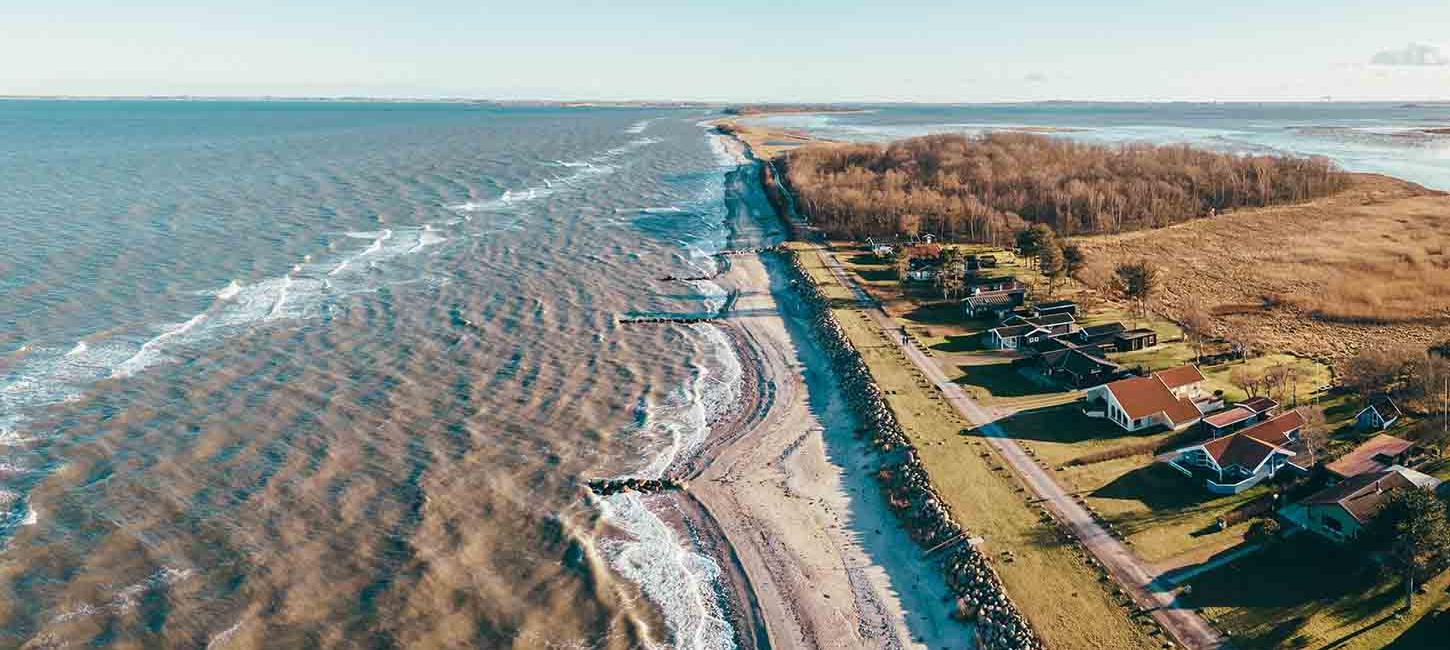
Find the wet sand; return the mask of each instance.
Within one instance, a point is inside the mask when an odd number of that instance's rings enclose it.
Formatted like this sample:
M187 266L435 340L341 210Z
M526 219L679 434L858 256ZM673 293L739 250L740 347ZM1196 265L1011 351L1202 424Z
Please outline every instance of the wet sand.
M960 646L969 644L970 627L949 618L949 592L928 561L892 516L872 475L880 462L867 443L854 437L856 426L819 347L811 340L804 314L796 312L790 288L782 284L783 273L766 271L776 260L742 255L717 282L727 290L740 292L732 317L724 322L749 373L758 378L741 405L739 428L716 437L705 451L687 491L708 513L729 546L729 557L716 556L723 566L736 565L753 596L745 610L757 609L735 623L763 625L772 648L892 648ZM741 591L735 584L726 593Z

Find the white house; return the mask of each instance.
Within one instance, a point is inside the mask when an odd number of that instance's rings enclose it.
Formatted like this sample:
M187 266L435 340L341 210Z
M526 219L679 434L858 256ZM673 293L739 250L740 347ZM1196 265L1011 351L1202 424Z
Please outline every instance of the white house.
M1312 465L1309 453L1300 442L1300 435L1306 421L1298 411L1291 411L1229 435L1213 439L1178 450L1168 464L1189 476L1203 478L1209 491L1221 494L1230 494L1242 492L1273 476L1286 467L1305 473Z
M1131 433L1161 425L1173 430L1180 430L1201 420L1202 413L1193 398L1201 396L1203 377L1196 367L1189 365L1153 373L1146 377L1133 377L1112 382L1089 389L1086 395L1088 402L1100 402L1103 408L1101 417L1105 417Z

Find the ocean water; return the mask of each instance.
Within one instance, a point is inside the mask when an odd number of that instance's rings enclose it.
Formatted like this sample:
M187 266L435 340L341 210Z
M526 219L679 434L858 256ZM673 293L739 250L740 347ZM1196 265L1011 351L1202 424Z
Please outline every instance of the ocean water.
M703 124L710 111L501 107L478 104L109 101L0 101L0 324L0 648L46 643L191 647L636 647L650 643L705 649L731 646L732 632L710 600L720 568L687 548L641 498L591 501L580 487L587 477L655 476L705 438L708 422L738 399L741 364L715 326L619 328L613 318L629 312L701 312L719 309L725 293L711 282L669 283L657 277L710 274L718 251L751 225L731 223L723 177L738 164Z
M668 500L635 495L590 499L581 483L592 477L658 476L707 438L710 424L738 403L744 369L723 332L711 325L622 329L614 318L627 313L709 313L727 298L714 282L664 282L660 277L708 275L717 269L716 251L769 239L765 205L739 181L740 159L703 125L711 110L317 102L0 101L0 460L0 647L75 645L208 648L319 647L730 648L736 635L717 600L721 567L694 550ZM1272 107L1040 106L878 107L867 113L766 118L833 137L872 140L922 133L1019 125L1063 127L1067 137L1192 142L1234 150L1282 150L1330 155L1350 168L1389 173L1449 188L1444 139L1416 129L1450 124L1450 108L1401 109L1391 105Z
M1350 171L1379 173L1409 180L1435 189L1450 190L1450 134L1428 134L1425 129L1450 128L1450 103L1199 103L1125 104L1060 102L1050 103L943 106L875 106L858 113L778 115L754 119L844 141L880 141L933 133L976 133L1020 127L1054 129L1056 136L1102 143L1147 142L1163 144L1184 143L1234 153L1287 153L1328 157Z

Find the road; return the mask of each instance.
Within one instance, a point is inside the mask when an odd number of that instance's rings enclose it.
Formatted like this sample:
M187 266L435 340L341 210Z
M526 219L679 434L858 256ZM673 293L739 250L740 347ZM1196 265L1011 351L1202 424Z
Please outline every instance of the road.
M1107 569L1110 575L1182 645L1195 650L1223 649L1227 647L1226 639L1196 612L1179 606L1173 593L1155 582L1156 575L1135 553L1101 526L1085 508L1074 500L1047 471L1038 465L1007 432L994 422L995 418L948 377L935 362L906 337L891 336L905 354L943 394L958 412L978 429L1042 502ZM843 266L821 246L815 245L821 258L838 282L852 291L863 311L886 332L898 332L901 326L878 305L849 275Z

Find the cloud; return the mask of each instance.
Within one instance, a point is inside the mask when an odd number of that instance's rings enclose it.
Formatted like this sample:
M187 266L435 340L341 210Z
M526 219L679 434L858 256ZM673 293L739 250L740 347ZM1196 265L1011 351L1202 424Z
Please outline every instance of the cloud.
M1047 75L1039 72L1035 72L1026 75L1024 78L1027 82L1034 83L1042 83L1047 81L1048 79Z
M1376 53L1369 62L1373 65L1394 66L1443 66L1450 65L1450 58L1437 47L1432 45L1416 43L1411 43L1402 49L1386 50Z

